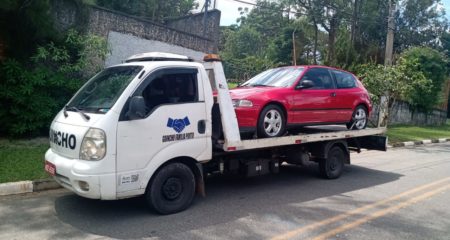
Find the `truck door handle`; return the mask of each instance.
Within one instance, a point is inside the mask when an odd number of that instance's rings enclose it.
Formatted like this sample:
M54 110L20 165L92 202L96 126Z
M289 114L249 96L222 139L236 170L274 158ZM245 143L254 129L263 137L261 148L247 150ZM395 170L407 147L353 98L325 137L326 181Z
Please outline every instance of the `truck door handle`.
M204 120L199 120L198 123L198 133L200 134L204 134L206 130L206 121Z
M330 93L331 98L332 97L336 97L336 93L334 92L332 93Z

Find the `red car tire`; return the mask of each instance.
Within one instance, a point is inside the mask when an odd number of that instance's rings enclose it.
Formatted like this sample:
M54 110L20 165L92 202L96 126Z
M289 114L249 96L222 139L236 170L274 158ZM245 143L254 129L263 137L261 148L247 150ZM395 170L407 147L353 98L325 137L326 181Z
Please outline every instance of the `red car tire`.
M263 109L259 115L257 126L257 133L258 137L263 138L277 137L285 135L286 123L286 118L284 112L280 106L274 104L270 104L263 108Z

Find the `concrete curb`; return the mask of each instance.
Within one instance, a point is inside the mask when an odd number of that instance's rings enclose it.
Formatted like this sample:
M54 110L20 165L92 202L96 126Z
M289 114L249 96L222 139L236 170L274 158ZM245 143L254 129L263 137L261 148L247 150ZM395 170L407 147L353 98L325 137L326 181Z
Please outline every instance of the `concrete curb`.
M28 193L48 190L61 188L61 187L57 182L52 179L39 179L41 180L25 181L2 183L0 185L0 196Z
M395 148L399 147L414 146L424 145L438 143L450 142L450 138L439 138L441 139L437 139L425 140L417 141L411 142L413 141L407 142L401 142L392 144L391 147Z

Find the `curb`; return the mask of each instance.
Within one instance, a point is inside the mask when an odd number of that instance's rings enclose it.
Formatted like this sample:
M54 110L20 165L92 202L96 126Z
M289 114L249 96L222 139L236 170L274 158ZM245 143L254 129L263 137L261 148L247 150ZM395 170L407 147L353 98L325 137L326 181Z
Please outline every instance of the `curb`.
M391 148L392 147L395 148L399 147L414 146L424 145L438 143L450 142L450 138L439 138L441 139L437 139L425 140L417 141L401 142L392 144Z
M61 187L57 182L52 179L39 179L41 180L25 181L2 183L0 185L0 196L4 196L9 195L36 192L61 188Z

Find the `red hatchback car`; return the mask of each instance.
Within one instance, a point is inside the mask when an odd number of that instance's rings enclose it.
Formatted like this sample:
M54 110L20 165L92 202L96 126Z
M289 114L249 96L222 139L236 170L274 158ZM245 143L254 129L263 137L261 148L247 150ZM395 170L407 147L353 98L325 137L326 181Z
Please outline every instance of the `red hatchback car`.
M367 125L372 106L368 92L357 78L349 72L333 68L321 66L293 66L272 69L262 72L238 87L230 91L241 132L256 132L259 137L277 137L285 134L286 130L302 126L311 125L346 124L349 129L364 129Z

